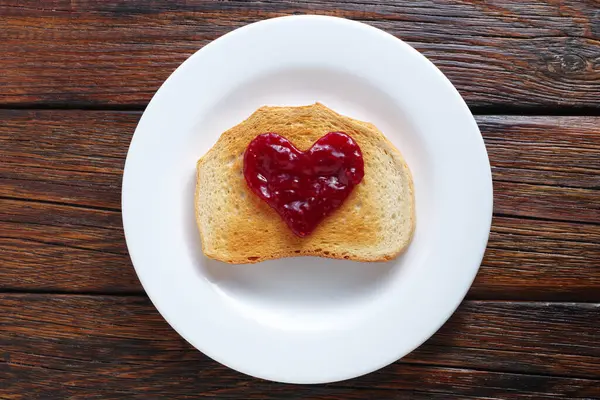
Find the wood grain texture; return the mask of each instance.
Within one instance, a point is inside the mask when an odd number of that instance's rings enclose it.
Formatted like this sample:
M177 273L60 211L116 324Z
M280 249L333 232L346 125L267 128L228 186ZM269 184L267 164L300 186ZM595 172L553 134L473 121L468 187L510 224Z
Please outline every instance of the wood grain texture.
M247 377L220 365L193 349L166 324L145 297L32 295L0 294L0 341L2 352L0 372L8 385L0 385L0 396L19 399L25 393L32 398L89 398L92 393L101 399L122 396L129 398L177 398L222 396L226 398L286 399L317 398L327 399L390 398L487 398L496 399L595 398L600 396L600 338L596 333L600 317L599 304L558 304L467 301L443 328L424 345L401 361L375 373L351 381L319 386L292 386L265 382Z
M121 179L128 146L140 112L82 111L76 108L142 110L159 86L182 61L215 38L238 27L266 18L294 14L332 15L366 22L405 40L431 59L451 80L472 108L486 113L552 113L597 115L600 108L600 7L597 0L569 1L541 0L508 1L310 0L232 0L34 1L0 0L0 109L0 156L0 399L185 399L189 398L264 399L543 399L600 399L600 117L532 116L477 116L490 158L494 182L494 218L488 247L476 280L457 312L430 340L400 361L374 373L353 380L326 385L290 386L254 379L228 369L195 350L169 327L145 296L127 254L120 213ZM33 107L74 109L70 110L28 110Z
M183 60L212 40L233 29L262 19L291 14L318 14L338 16L366 22L389 32L407 41L431 59L455 84L470 106L547 107L597 107L600 99L600 13L595 0L572 2L531 0L516 2L501 0L486 2L467 0L451 2L426 0L418 3L407 0L356 1L352 0L268 1L129 1L76 1L56 0L39 3L4 0L0 2L0 80L0 104L91 107L114 105L144 106L158 87Z
M21 198L119 210L121 177L129 142L140 116L138 112L0 110L0 152L3 162L0 166L0 197ZM492 166L495 190L495 213L578 222L600 223L600 200L596 189L600 188L600 117L564 117L477 116L477 120L484 137Z
M139 116L117 112L11 111L0 109L0 154L2 158L0 196L6 196L118 209L120 205L120 190L122 173L129 143Z
M117 212L16 200L0 199L0 274L1 290L22 290L107 293L141 293L141 288L127 253L121 223L121 215ZM513 299L577 301L600 301L600 226L596 225L530 220L511 217L495 217L487 251L480 270L468 297L474 299Z
M127 255L120 213L120 182L127 147L140 113L92 111L3 111L0 115L4 122L0 127L0 212L0 290L22 290L109 293L141 292L140 286ZM486 116L477 119L485 138L493 170L495 190L495 216L488 248L479 273L468 296L473 299L511 299L581 301L600 301L600 172L600 117L508 117Z

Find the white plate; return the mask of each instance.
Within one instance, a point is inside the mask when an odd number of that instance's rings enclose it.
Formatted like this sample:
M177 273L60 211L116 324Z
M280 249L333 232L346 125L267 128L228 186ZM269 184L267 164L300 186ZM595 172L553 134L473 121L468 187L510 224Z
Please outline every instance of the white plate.
M134 134L126 161L122 195L123 221L130 255L141 282L157 309L176 331L198 349L219 362L244 373L269 380L297 383L324 383L356 377L388 365L412 351L439 329L460 303L477 273L487 242L492 216L492 189L490 168L483 140L471 113L454 87L432 63L404 42L368 25L332 17L296 16L267 20L240 28L212 42L185 61L166 81L149 104ZM262 105L305 105L317 101L347 116L375 123L403 153L413 173L416 197L417 227L413 242L403 256L389 263L360 263L313 258L282 259L253 265L228 265L204 258L194 217L195 164L225 130L237 124Z

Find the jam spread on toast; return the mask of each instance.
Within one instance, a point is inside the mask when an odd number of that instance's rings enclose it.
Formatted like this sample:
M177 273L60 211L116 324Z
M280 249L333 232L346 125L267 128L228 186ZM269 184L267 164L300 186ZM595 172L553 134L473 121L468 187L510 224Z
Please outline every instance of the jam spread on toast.
M289 141L276 133L267 133L257 136L248 146L244 155L244 176L250 189L276 211L296 235L304 237L310 234L325 217L341 206L356 185L360 183L364 175L364 163L361 151L357 143L348 135L342 132L330 132L315 142L311 148L304 152L299 150Z

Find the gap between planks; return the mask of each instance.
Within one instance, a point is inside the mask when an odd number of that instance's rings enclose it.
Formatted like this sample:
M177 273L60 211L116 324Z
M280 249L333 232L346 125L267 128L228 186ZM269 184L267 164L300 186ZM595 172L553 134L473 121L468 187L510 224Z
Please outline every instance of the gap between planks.
M3 295L19 297L20 296L25 297L31 295L43 296L74 297L90 297L94 298L103 297L112 297L116 298L135 297L149 300L149 298L144 290L134 291L63 291L59 290L27 289L0 288L0 296ZM519 304L570 305L580 305L583 307L596 307L600 309L600 302L580 300L575 301L561 300L552 301L546 300L522 300L524 299L517 300L509 298L479 298L467 294L460 304L467 302L474 303L501 303L519 305Z
M468 106L474 117L481 116L543 116L547 117L564 116L583 117L596 116L600 116L600 107L585 106L581 107L574 106L558 107L536 106L517 106L513 107L499 106ZM0 110L13 111L11 110L28 111L92 111L123 112L140 113L144 112L148 104L103 104L71 103L20 103L16 104L8 103L0 103Z

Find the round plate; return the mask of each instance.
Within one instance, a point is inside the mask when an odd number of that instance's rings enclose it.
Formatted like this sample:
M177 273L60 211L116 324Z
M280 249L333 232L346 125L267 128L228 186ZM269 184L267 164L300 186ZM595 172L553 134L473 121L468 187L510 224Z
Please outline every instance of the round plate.
M486 247L492 216L492 190L490 166L480 132L463 99L442 73L427 59L403 41L368 25L332 17L294 16L267 20L240 28L207 45L184 62L157 91L141 119L132 140L125 167L122 192L123 220L128 248L138 276L156 308L182 337L214 360L244 373L269 380L296 383L322 383L352 378L378 369L399 359L428 339L451 315L465 295L476 274ZM242 121L262 105L306 105L317 101L350 117L374 123L401 150L413 174L416 199L417 224L413 242L404 255L389 263L363 263L307 257L276 260L252 265L229 265L204 258L194 215L195 164L224 131Z

